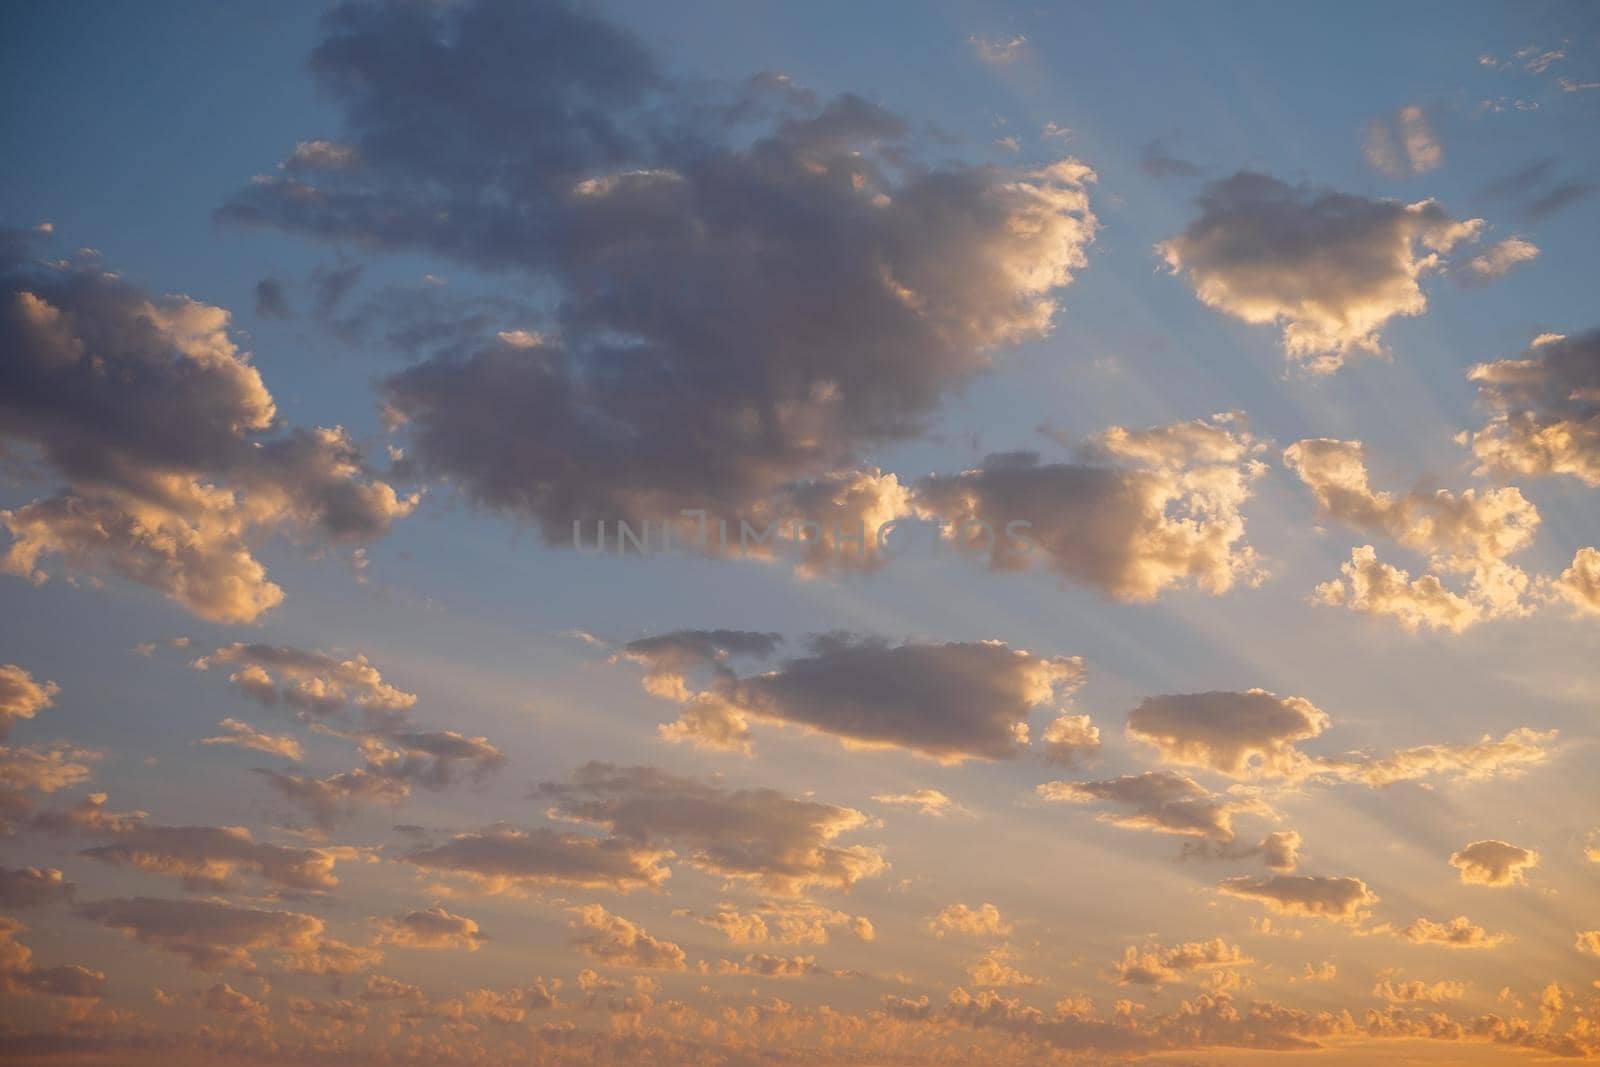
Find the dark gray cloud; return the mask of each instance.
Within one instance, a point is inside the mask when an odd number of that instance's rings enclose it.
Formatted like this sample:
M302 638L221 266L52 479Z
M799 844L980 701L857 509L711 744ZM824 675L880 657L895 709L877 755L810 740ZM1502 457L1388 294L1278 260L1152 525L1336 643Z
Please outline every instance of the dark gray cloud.
M96 860L179 878L186 889L215 891L230 888L237 874L247 873L283 890L321 891L335 888L339 882L332 872L338 855L335 851L284 846L255 841L251 833L243 827L167 826L141 824L123 827L111 843L84 850L81 855Z
M1428 273L1442 268L1451 249L1480 236L1483 220L1455 220L1431 199L1410 204L1288 184L1266 174L1242 172L1208 185L1198 199L1200 214L1182 233L1157 247L1172 271L1186 279L1202 303L1250 323L1282 325L1284 353L1317 374L1335 371L1352 352L1382 353L1379 331L1392 317L1421 315L1428 303L1419 281Z
M78 909L83 916L119 931L140 943L182 956L194 968L205 971L229 967L254 970L253 954L259 951L277 951L282 966L301 973L346 973L376 961L377 955L328 939L322 919L297 912L248 908L211 900L177 900L141 897L108 899L89 903Z
M284 283L275 278L268 277L257 281L255 288L255 312L259 318L286 319L292 316Z
M31 949L17 941L16 937L29 928L12 918L0 915L0 993L15 994L31 994L75 998L96 998L101 995L105 982L105 975L76 965L42 967L34 963Z
M1224 846L1235 841L1234 818L1240 814L1269 815L1269 810L1252 798L1215 794L1188 776L1172 772L1154 771L1107 780L1079 782L1057 781L1038 785L1037 792L1044 800L1110 804L1126 810L1103 814L1103 820L1122 827L1197 838L1208 844Z
M0 372L0 444L34 454L66 486L59 492L0 514L13 540L0 569L35 581L46 575L44 560L60 556L70 569L111 572L158 590L205 618L250 622L283 597L252 553L257 543L279 533L333 545L363 543L381 535L416 503L375 478L356 443L341 429L287 427L257 369L233 342L228 311L179 296L153 297L89 259L49 262L30 258L26 245L0 244L0 345L8 354Z
M75 883L65 878L60 870L52 868L41 869L32 867L14 868L0 866L0 907L15 909L36 907L58 901L71 900L75 892Z
M685 703L682 719L662 729L666 737L721 748L749 748L748 719L795 726L838 738L849 746L903 748L950 763L970 758L1008 759L1027 748L1030 715L1037 707L1055 707L1082 679L1082 663L1071 657L1042 657L997 641L894 644L878 639L831 633L810 638L809 654L785 660L776 670L740 677L722 663L734 651L766 657L774 649L774 635L684 631L630 644L624 654L650 664L646 689ZM701 665L714 667L705 686L698 688L689 673Z
M951 525L957 544L1002 571L1042 567L1124 601L1150 601L1169 589L1192 584L1212 593L1222 593L1238 582L1254 583L1261 577L1255 554L1246 542L1242 503L1252 495L1251 483L1264 468L1256 457L1260 444L1229 416L1137 430L1115 427L1088 443L1082 462L1045 463L1032 451L989 456L979 469L929 476L916 483L912 506ZM1013 528L1027 543L1007 531L1016 522L1030 524Z
M341 140L303 144L284 171L255 181L221 208L219 217L382 250L426 250L482 269L510 271L554 300L556 317L548 338L518 332L437 354L383 383L391 415L408 425L417 464L486 506L538 520L551 543L570 543L571 521L674 516L684 506L752 517L776 493L853 465L862 448L915 434L944 393L991 364L995 348L1042 335L1096 228L1085 192L1094 175L1072 160L1024 170L919 163L906 120L851 94L821 102L780 76L762 75L736 91L681 85L664 77L644 47L624 30L561 3L511 4L487 1L440 8L343 4L332 12L310 67L345 116Z
M660 886L671 872L659 864L667 853L642 842L617 839L603 839L539 828L528 830L499 828L456 835L443 844L418 848L405 853L401 859L419 867L470 879L486 892L495 893L545 886L605 889L621 892Z
M1295 744L1319 735L1329 726L1330 718L1303 697L1281 697L1257 688L1246 692L1219 692L1161 695L1147 698L1128 714L1127 735L1155 747L1167 762L1205 768L1235 777L1304 777L1311 769L1311 763Z
M836 839L867 824L867 817L856 810L788 796L774 789L728 789L646 767L621 767L593 761L576 770L569 781L541 783L534 796L549 802L561 816L601 826L620 842L678 850L694 867L719 876L746 881L780 895L796 895L814 886L846 890L860 880L881 874L887 866L877 847L840 844Z

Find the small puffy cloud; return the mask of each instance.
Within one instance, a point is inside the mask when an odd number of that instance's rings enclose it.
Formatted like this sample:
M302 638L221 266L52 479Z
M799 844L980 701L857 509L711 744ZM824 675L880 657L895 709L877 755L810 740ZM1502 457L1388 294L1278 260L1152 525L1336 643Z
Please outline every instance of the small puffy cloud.
M1012 926L1003 920L997 907L990 903L984 903L975 908L959 902L945 907L928 920L928 929L937 937L941 938L949 934L979 937L1006 937L1012 932Z
M417 696L384 681L378 669L362 654L344 660L326 653L290 647L236 642L195 660L195 669L204 670L217 667L230 670L228 681L245 694L269 706L281 703L295 709L323 717L352 707L370 717L381 718L404 714L417 703Z
M741 962L725 960L720 961L715 972L720 975L738 975L775 978L806 977L820 972L815 955L779 956L763 953L745 954Z
M1033 451L989 456L981 467L954 474L936 474L917 481L912 503L919 515L948 524L960 549L985 558L994 571L1016 571L1038 566L1127 602L1152 601L1168 590L1192 585L1217 595L1240 583L1253 584L1262 576L1255 552L1245 541L1245 521L1241 509L1263 467L1256 457L1261 445L1230 416L1137 430L1114 427L1085 445L1086 462L1046 463Z
M967 968L967 976L977 985L994 987L1013 986L1036 986L1042 984L1038 977L1025 973L1011 962L1012 953L1007 948L992 949Z
M1398 930L1398 936L1414 944L1426 944L1458 949L1488 949L1496 947L1509 939L1505 934L1489 934L1483 927L1472 922L1465 916L1457 916L1446 922L1438 922L1422 916Z
M673 942L660 940L648 934L643 928L620 916L611 913L597 903L574 908L573 927L580 932L574 943L586 957L609 966L649 969L686 970L686 957L682 948Z
M1586 614L1600 614L1600 551L1593 547L1585 547L1576 553L1571 567L1565 570L1553 584L1556 594L1580 612Z
M659 863L668 853L639 843L556 832L545 828L522 830L500 828L456 835L443 844L414 849L402 855L403 861L431 871L466 878L490 894L548 886L612 890L622 892L659 887L671 873Z
M1059 716L1048 724L1039 741L1044 748L1046 759L1053 763L1069 767L1093 760L1100 750L1101 744L1100 730L1092 722L1088 715L1068 715Z
M1431 983L1418 980L1400 981L1384 978L1373 987L1372 995L1393 1004L1436 1004L1459 1000L1465 994L1466 986L1463 982L1442 980Z
M915 808L920 814L932 816L942 816L952 809L953 802L950 797L938 790L926 788L905 793L889 794L872 794L870 799L878 803L893 807Z
M477 950L487 938L482 934L479 924L471 918L450 913L440 905L436 904L431 907L384 920L380 928L378 943L412 948Z
M0 908L15 909L37 907L57 901L70 901L75 893L75 884L65 878L62 871L54 868L41 869L32 867L14 868L0 866Z
M1237 778L1278 777L1294 778L1305 775L1308 762L1295 743L1318 736L1329 726L1330 718L1309 701L1300 697L1281 697L1260 688L1242 692L1211 692L1148 697L1128 714L1127 736L1155 747L1165 762L1208 769Z
M1376 119L1368 124L1364 144L1364 151L1369 164L1377 171L1393 178L1419 175L1435 169L1443 163L1443 150L1423 109L1416 105L1408 105L1399 109L1392 120Z
M80 915L122 932L130 939L183 957L194 969L214 970L226 967L254 970L253 954L259 951L277 951L284 967L307 973L339 973L334 965L361 960L371 963L371 955L327 939L323 920L302 913L241 907L215 900L174 900L144 897L107 899L81 906Z
M15 994L29 994L81 999L92 999L101 996L105 983L105 975L76 965L40 966L34 962L31 949L15 939L29 928L11 917L0 916L0 993Z
M204 618L226 622L251 622L284 598L253 553L257 543L277 534L326 545L361 544L380 536L418 503L377 478L343 428L285 428L259 373L231 338L229 312L179 296L154 297L90 260L51 262L25 255L26 243L7 241L0 253L0 347L10 354L0 380L0 444L34 450L66 486L59 492L0 513L11 540L0 571L43 582L47 559L59 557L69 571L94 575L108 572L157 590Z
M785 661L778 669L741 678L724 669L714 676L708 689L692 692L679 674L664 678L657 666L646 680L647 688L688 693L684 719L663 731L671 739L699 740L721 748L722 728L707 741L703 736L707 709L719 709L721 722L731 718L741 735L747 719L783 724L836 737L848 746L861 748L900 747L950 764L971 758L1000 759L1015 757L1028 742L1028 716L1035 707L1055 707L1082 679L1082 663L1077 658L1040 656L996 641L892 644L881 640L828 633L810 639L810 654Z
M1278 914L1325 919L1338 922L1353 923L1361 921L1379 899L1362 880L1352 877L1273 874L1228 878L1219 885L1219 892L1227 896L1260 902Z
M1238 945L1230 945L1219 937L1210 941L1185 943L1169 947L1154 946L1141 949L1128 945L1122 959L1112 968L1118 985L1145 985L1157 987L1184 981L1191 972L1244 965L1253 962Z
M1480 285L1493 281L1503 276L1519 263L1529 262L1539 257L1539 248L1531 242L1521 237L1510 237L1497 242L1482 253L1467 260L1456 268L1455 277L1465 285Z
M1263 174L1242 172L1209 185L1199 197L1200 214L1184 232L1156 248L1174 274L1184 277L1204 304L1252 324L1282 324L1284 352L1314 373L1331 373L1355 352L1382 353L1380 330L1391 318L1424 314L1428 302L1420 284L1424 276L1443 267L1452 248L1479 235L1482 220L1456 221L1431 199L1409 204L1292 185Z
M1276 872L1292 872L1298 864L1298 855L1302 840L1301 836L1296 830L1272 832L1265 836L1259 846L1266 866Z
M846 890L860 880L882 874L888 867L879 850L873 846L839 843L837 838L866 826L868 817L856 810L788 796L773 789L728 789L646 767L621 767L594 761L579 768L567 782L543 782L534 795L549 801L560 817L600 825L617 841L641 848L675 849L696 868L718 876L748 882L777 895L796 896L815 886Z
M1578 931L1575 945L1578 950L1586 954L1600 956L1600 930Z
M303 747L298 740L288 735L274 735L261 732L245 722L227 717L218 724L224 732L220 735L201 739L196 744L208 746L222 745L239 747L281 757L291 761L299 761L304 755Z
M51 794L86 781L92 773L89 764L98 758L96 753L61 745L46 747L11 747L0 745L0 837L9 834L18 822L26 820L35 807L35 794Z
M50 706L59 692L59 687L52 681L37 682L28 671L14 664L0 665L0 742L5 739L15 722L33 719L39 711Z
M1489 423L1468 438L1483 471L1541 476L1570 475L1590 486L1600 486L1600 328L1574 336L1544 335L1534 341L1522 357L1478 364L1468 372L1468 379L1478 386L1480 403L1492 413Z
M1129 810L1100 816L1116 826L1198 838L1216 844L1230 844L1235 838L1233 819L1237 814L1264 814L1260 802L1214 794L1187 775L1161 771L1122 776L1111 780L1082 782L1055 781L1038 785L1037 794L1045 800L1084 803L1110 803Z
M1526 872L1539 864L1539 853L1503 841L1490 839L1474 842L1453 853L1448 862L1458 870L1462 883L1499 887L1526 884Z
M1311 490L1323 515L1368 534L1381 534L1410 549L1425 554L1431 567L1469 577L1465 596L1449 591L1433 574L1412 580L1408 573L1379 562L1372 545L1355 548L1340 578L1319 586L1313 599L1325 604L1343 604L1357 611L1392 616L1408 629L1429 626L1459 631L1483 618L1527 615L1532 609L1527 600L1531 579L1507 558L1530 545L1541 522L1538 510L1514 487L1396 494L1371 488L1361 442L1309 438L1287 447L1283 460Z

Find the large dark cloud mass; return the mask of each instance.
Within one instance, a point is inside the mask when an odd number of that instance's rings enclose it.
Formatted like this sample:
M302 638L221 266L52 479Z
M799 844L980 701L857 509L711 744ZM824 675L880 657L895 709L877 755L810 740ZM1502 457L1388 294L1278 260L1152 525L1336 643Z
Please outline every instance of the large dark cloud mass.
M334 11L310 67L344 114L341 141L304 141L277 173L258 179L220 209L220 218L388 251L421 250L515 276L551 299L554 329L544 335L510 330L416 364L383 384L392 416L409 424L418 463L485 505L538 520L550 541L569 540L572 520L661 518L695 507L735 517L766 514L804 481L853 465L861 448L915 433L946 390L990 365L995 348L1046 333L1056 307L1054 295L1082 265L1097 225L1085 192L1094 174L1073 159L1021 171L922 161L906 120L856 95L820 100L778 75L760 75L737 91L690 89L663 76L644 47L623 30L559 3L479 3L455 6L345 4Z

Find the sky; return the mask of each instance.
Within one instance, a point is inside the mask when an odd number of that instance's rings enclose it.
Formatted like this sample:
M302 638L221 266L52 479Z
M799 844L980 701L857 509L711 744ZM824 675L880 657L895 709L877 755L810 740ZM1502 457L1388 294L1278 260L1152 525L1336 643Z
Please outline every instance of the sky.
M1592 4L651 4L647 3L15 4L0 15L0 1057L16 1063L1056 1064L1511 1063L1600 1057L1600 671L1600 338L1593 259L1600 220L1600 14Z

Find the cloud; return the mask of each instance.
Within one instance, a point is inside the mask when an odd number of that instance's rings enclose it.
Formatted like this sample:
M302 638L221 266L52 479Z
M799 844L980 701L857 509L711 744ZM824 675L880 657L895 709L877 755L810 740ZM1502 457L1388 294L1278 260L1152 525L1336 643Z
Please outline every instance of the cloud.
M1470 443L1483 471L1541 476L1570 475L1590 486L1600 486L1600 328L1571 337L1544 334L1529 347L1523 357L1478 364L1468 372L1468 379L1478 385L1480 403L1493 414L1483 428L1470 434Z
M1580 612L1590 614L1600 614L1600 551L1593 547L1581 548L1575 555L1572 566L1565 570L1554 583L1555 593Z
M1261 902L1278 914L1326 919L1346 923L1356 923L1365 918L1369 908L1380 900L1361 879L1350 877L1273 874L1261 876L1243 876L1226 879L1217 887L1223 895Z
M330 654L291 647L237 642L195 660L195 669L208 670L213 666L234 668L228 681L244 693L269 707L281 703L323 717L352 707L374 720L405 713L417 703L417 696L384 681L379 671L363 654L341 660Z
M1500 887L1526 884L1526 872L1539 864L1539 853L1503 841L1490 839L1473 842L1450 856L1450 864L1458 870L1462 883Z
M59 687L52 681L36 682L28 671L13 664L0 665L0 741L4 741L15 722L33 719L39 711L52 705L55 697L59 692Z
M404 780L359 768L322 777L288 774L257 767L254 771L267 781L268 786L292 803L301 807L321 826L326 828L360 808L371 803L398 804L410 796L410 784Z
M1190 972L1245 965L1253 962L1238 945L1228 945L1223 939L1217 938L1210 941L1185 943L1169 947L1155 946L1142 950L1128 945L1123 957L1113 968L1117 984L1123 986L1138 984L1158 987L1184 981Z
M959 902L945 907L928 920L928 929L939 939L950 933L978 937L1008 937L1014 928L1003 920L997 907L990 903L984 903L975 908Z
M1446 775L1460 781L1482 781L1498 777L1515 778L1550 758L1558 732L1519 727L1498 738L1486 734L1477 741L1463 744L1439 743L1401 749L1382 757L1360 754L1317 760L1318 773L1356 780L1375 787L1422 779L1432 775Z
M715 673L707 690L693 690L686 679L663 665L670 661L657 654L645 687L659 694L682 695L687 701L683 719L662 729L665 737L726 749L729 736L748 746L748 719L778 723L832 736L855 748L901 747L948 764L970 759L1009 759L1021 752L1028 742L1028 716L1035 707L1053 707L1080 683L1083 665L1076 658L1039 656L995 641L891 644L879 639L827 633L809 639L810 654L785 661L778 669L741 678L724 668Z
M111 573L157 590L199 616L221 622L252 622L284 597L252 553L256 544L277 534L326 545L359 545L380 536L418 502L374 478L359 449L342 428L287 428L255 367L229 336L229 312L179 296L152 297L91 260L48 263L24 258L15 242L0 242L0 347L11 353L0 381L0 417L4 444L31 449L66 486L59 492L0 513L12 541L0 569L35 582L46 580L42 560L59 555L71 572Z
M1020 34L1004 39L993 39L977 35L969 35L968 42L983 62L991 64L1003 64L1010 63L1021 55L1027 44L1027 38Z
M376 954L328 939L322 919L296 912L247 908L212 900L175 900L141 897L108 899L81 906L79 914L120 931L130 939L183 957L194 969L210 971L226 967L254 971L253 953L270 950L278 952L280 966L300 973L323 974L350 973L376 962Z
M1353 353L1382 354L1379 332L1391 318L1424 314L1428 303L1419 280L1446 265L1446 256L1460 243L1477 238L1483 220L1457 221L1430 199L1409 204L1291 185L1261 173L1242 172L1208 185L1199 198L1200 214L1183 233L1156 247L1172 272L1186 279L1202 303L1251 324L1281 324L1284 353L1313 373L1332 373Z
M60 870L53 868L40 869L34 867L12 868L0 866L0 907L15 909L37 907L58 901L71 901L75 892L75 883L65 878Z
M1093 760L1100 750L1101 742L1100 732L1087 715L1061 715L1048 724L1041 738L1046 757L1052 763L1068 767Z
M777 895L796 896L814 887L848 890L859 880L879 875L888 867L877 847L836 843L838 837L865 826L868 820L860 811L792 797L771 789L727 789L645 767L621 767L592 761L576 770L568 782L545 782L534 795L549 801L560 817L601 825L618 840L639 847L674 848L683 853L691 865L716 876L747 882Z
M616 839L600 839L539 828L528 830L500 828L477 832L455 834L445 844L416 848L402 855L402 861L430 870L465 877L490 894L547 886L613 890L624 893L637 889L659 887L672 873L659 862L670 853L644 845Z
M63 745L48 747L8 747L0 744L0 835L10 834L18 821L25 820L33 810L35 802L34 794L50 794L81 783L91 777L89 763L98 758L97 754Z
M339 883L333 872L338 855L334 850L296 848L255 841L250 831L243 827L165 826L140 824L123 827L111 843L84 850L80 855L103 862L126 866L179 879L187 889L220 891L229 888L236 874L248 873L278 888L314 892L334 889Z
M1399 109L1392 120L1375 119L1367 125L1364 149L1367 160L1374 169L1393 179L1423 174L1435 169L1443 163L1443 149L1422 108L1416 105L1408 105Z
M1107 802L1131 809L1125 813L1107 813L1100 818L1121 827L1199 838L1217 844L1228 844L1234 841L1233 817L1240 814L1266 814L1266 809L1257 801L1214 794L1191 778L1174 772L1154 771L1102 781L1077 782L1055 781L1038 785L1037 792L1044 800L1084 803Z
M0 915L0 993L15 994L31 994L82 999L101 997L106 975L75 965L41 967L34 963L31 949L14 939L29 928L13 918Z
M906 793L892 794L874 794L869 798L875 802L893 807L915 808L920 814L932 816L941 816L952 809L953 803L949 796L938 790L925 788Z
M1587 954L1600 956L1600 930L1578 931L1575 947L1580 951Z
M597 903L574 908L573 927L581 932L574 943L585 956L609 966L651 969L686 970L686 957L682 948L673 942L659 940L625 918L611 913Z
M746 954L742 962L721 960L715 972L721 975L743 975L776 978L802 977L820 973L815 956L778 956L762 953Z
M200 739L197 744L208 746L224 745L234 746L278 756L291 761L300 761L304 755L303 747L299 741L288 735L273 735L260 732L249 724L232 718L224 718L218 725L225 732L221 735Z
M1463 983L1456 981L1439 981L1428 983L1418 980L1399 982L1384 978L1373 987L1372 996L1384 999L1390 1003L1435 1004L1458 1000L1465 994L1466 988Z
M429 949L463 949L476 952L487 939L475 920L448 912L440 905L436 904L428 908L383 920L376 943L406 947Z
M1450 592L1434 574L1412 580L1407 572L1379 562L1371 544L1353 549L1351 561L1342 567L1342 577L1318 586L1313 598L1317 602L1395 618L1404 628L1435 627L1458 632L1484 618L1521 617L1533 610L1527 599L1531 579L1507 558L1531 545L1541 520L1537 508L1514 487L1427 492L1416 490L1400 495L1371 488L1363 448L1360 442L1307 438L1284 449L1284 461L1312 491L1321 514L1365 533L1382 533L1403 546L1425 554L1431 568L1468 576L1466 596Z
M1298 864L1298 851L1302 843L1301 835L1296 830L1270 832L1260 844L1264 862L1268 868L1278 872L1292 872Z
M913 503L920 514L951 524L961 548L986 559L993 570L1014 571L1039 566L1123 601L1151 601L1168 589L1192 584L1213 594L1224 593L1238 581L1253 585L1261 576L1254 550L1244 543L1245 523L1239 507L1252 495L1251 483L1264 469L1254 456L1261 446L1246 430L1230 426L1232 415L1208 421L1195 421L1137 430L1114 427L1088 443L1084 451L1097 462L1045 463L1032 451L989 456L981 467L956 474L933 474L917 482Z
M1466 285L1481 285L1502 277L1518 264L1536 259L1540 250L1531 242L1521 237L1512 237L1497 242L1481 254L1466 261L1455 272L1456 278Z
M258 177L224 204L217 217L387 252L425 251L487 270L506 271L559 306L558 329L532 346L489 337L468 350L433 355L381 384L390 411L407 429L417 467L487 508L536 521L547 543L569 546L573 521L662 519L688 507L738 519L831 472L850 471L864 448L914 435L947 391L989 367L998 348L1043 336L1098 227L1087 196L1094 172L1071 158L1019 169L919 161L931 144L904 119L853 94L822 100L779 75L761 74L739 89L673 81L637 38L595 15L558 5L465 4L428 10L349 5L335 9L309 65L342 117L337 168L296 153L284 171ZM418 93L419 66L451 91Z
M990 950L967 968L967 975L975 984L994 987L1011 986L1037 986L1043 983L1038 977L1024 973L1010 962L1011 950L1002 948Z
M1399 936L1415 944L1431 944L1456 949L1492 949L1510 938L1505 934L1490 934L1482 927L1473 923L1465 916L1458 916L1446 922L1437 922L1425 917L1420 917L1399 930Z
M740 913L733 905L720 905L712 912L703 914L687 909L676 909L673 914L719 931L733 944L761 944L770 941L787 944L825 944L830 941L830 928L846 926L859 941L873 941L876 935L870 920L863 916L855 916L809 901L765 901L752 911Z
M259 280L255 286L255 313L260 319L288 319L292 315L288 302L284 284L279 280L271 277Z
M1295 743L1319 736L1330 724L1329 716L1302 697L1280 697L1259 688L1243 692L1212 692L1148 697L1128 714L1127 736L1155 747L1166 763L1205 768L1237 778L1297 778L1307 773L1307 760Z

